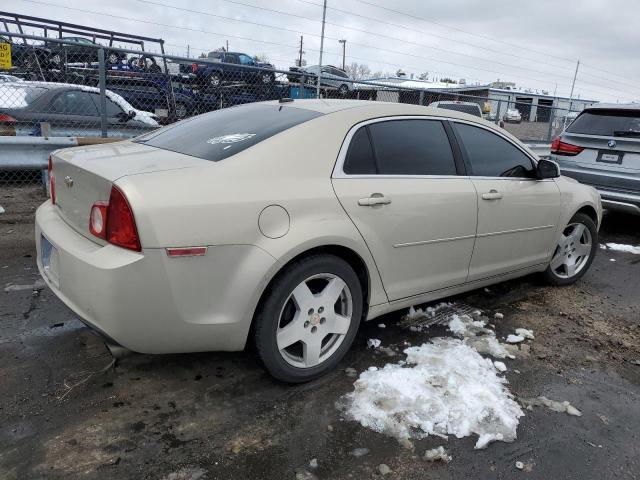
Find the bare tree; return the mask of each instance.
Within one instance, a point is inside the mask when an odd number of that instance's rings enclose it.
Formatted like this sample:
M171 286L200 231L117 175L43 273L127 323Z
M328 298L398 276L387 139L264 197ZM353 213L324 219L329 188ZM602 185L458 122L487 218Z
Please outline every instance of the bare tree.
M255 60L262 63L269 63L269 60L266 53L263 52L255 55Z
M345 70L350 77L356 80L361 80L366 79L371 77L371 71L368 65L364 64L358 64L357 62L353 62L352 64L346 65Z

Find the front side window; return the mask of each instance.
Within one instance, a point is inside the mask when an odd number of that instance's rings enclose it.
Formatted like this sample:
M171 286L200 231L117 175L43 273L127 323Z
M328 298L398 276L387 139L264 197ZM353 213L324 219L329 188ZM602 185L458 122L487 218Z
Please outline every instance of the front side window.
M368 126L377 163L378 173L384 175L456 175L456 169L452 151L445 129L440 121L432 120L407 119L387 121L372 124Z
M243 65L253 65L254 63L253 59L249 56L244 54L240 54L239 57L240 63Z
M78 90L74 90L61 93L55 98L50 107L52 113L83 116L98 116L98 110L94 102L91 93Z
M534 165L531 159L513 144L494 133L482 128L460 123L455 123L455 128L459 136L468 161L473 176L530 178L534 176Z

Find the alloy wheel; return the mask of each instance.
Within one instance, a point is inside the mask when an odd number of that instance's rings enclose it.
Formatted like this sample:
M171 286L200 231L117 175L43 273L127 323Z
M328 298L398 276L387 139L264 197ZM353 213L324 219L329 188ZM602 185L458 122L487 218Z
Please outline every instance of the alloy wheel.
M553 272L560 278L569 279L580 273L588 263L591 254L592 246L592 235L588 228L582 223L570 223L565 229L562 234L551 261L550 266Z
M321 273L307 278L294 289L285 302L279 316L276 334L277 347L283 359L292 366L303 368L309 368L317 366L330 358L343 342L352 322L353 312L353 301L351 292L345 281L336 275L328 273Z

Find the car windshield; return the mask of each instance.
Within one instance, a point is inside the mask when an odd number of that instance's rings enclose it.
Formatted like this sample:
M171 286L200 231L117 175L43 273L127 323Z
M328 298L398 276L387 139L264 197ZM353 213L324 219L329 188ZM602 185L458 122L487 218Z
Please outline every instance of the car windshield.
M567 129L567 132L572 133L606 136L633 136L640 135L640 110L614 109L594 109L582 112Z
M0 108L15 109L22 109L27 107L48 90L44 88L26 85L10 85L4 84L0 86Z
M135 141L155 147L212 161L219 161L236 154L276 134L321 115L319 112L287 106L273 105L253 105L228 108L197 116L137 138Z
M452 110L476 116L481 117L480 109L477 105L459 104L454 103L450 104L439 104L437 108Z

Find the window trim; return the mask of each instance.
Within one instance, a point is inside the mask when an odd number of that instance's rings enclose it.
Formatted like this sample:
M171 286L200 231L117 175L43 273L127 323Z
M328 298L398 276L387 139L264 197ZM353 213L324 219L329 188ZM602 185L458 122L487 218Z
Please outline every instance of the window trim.
M504 140L522 152L526 157L530 159L535 169L538 164L538 160L500 131L497 131L484 125L472 121L450 118L452 119L448 119L451 124L452 130L464 161L465 166L468 170L468 175L470 179L512 180L522 181L524 180L533 181L553 181L553 179L542 179L527 177L513 177L491 176L476 176L471 173L473 170L469 160L467 157L466 150L458 132L455 126L456 123L465 124L486 130L486 131L495 135Z
M449 118L445 117L429 115L391 115L393 116L379 117L362 121L352 126L347 133L341 146L331 177L337 179L403 179L436 178L440 179L467 178L466 166L462 160L461 151L456 138L452 138L453 132L448 131L451 127L448 124ZM380 174L348 174L344 172L344 165L351 142L355 134L359 129L372 124L396 120L434 120L441 123L447 136L456 168L457 173L454 175L416 175L404 174L400 175ZM370 132L367 133L371 142ZM373 143L370 146L375 150Z

